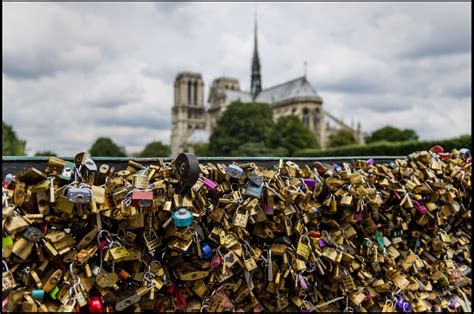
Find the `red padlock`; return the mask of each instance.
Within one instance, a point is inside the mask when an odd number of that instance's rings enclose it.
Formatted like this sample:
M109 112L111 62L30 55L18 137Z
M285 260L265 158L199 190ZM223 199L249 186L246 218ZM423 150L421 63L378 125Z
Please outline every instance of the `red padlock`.
M431 151L438 154L444 153L444 149L443 147L439 145L437 145L433 146L430 150Z
M221 259L219 255L217 255L213 257L210 263L210 268L215 269L219 267L221 263Z
M321 237L321 233L317 231L312 230L308 232L308 235L312 238L319 238Z
M13 175L11 174L7 174L3 182L2 181L2 186L6 189L13 188L11 189L15 188L13 186Z
M103 312L103 305L102 300L100 296L94 296L90 298L89 305L89 311L92 312Z
M153 200L153 191L134 191L132 192L131 201L131 206L138 208L142 207L143 208L147 208L152 206Z

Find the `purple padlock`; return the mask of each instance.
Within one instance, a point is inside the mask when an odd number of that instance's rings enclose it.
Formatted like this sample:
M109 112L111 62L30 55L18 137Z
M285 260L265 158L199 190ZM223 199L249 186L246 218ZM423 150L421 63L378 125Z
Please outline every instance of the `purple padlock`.
M456 308L456 302L457 302L455 298L454 300L454 298L450 296L451 297L446 298L448 299L449 302L450 300L449 308L454 309Z
M308 188L315 188L316 184L316 181L314 179L308 178L302 178L301 180L305 183Z
M374 159L369 159L366 161L366 165L373 165L375 163Z
M326 242L322 239L320 239L319 242L319 247L322 248L326 246Z
M307 280L303 275L299 275L299 280L301 287L303 290L307 290L308 289L308 285Z
M218 184L210 180L210 179L205 178L203 179L202 180L203 184L210 190L213 190L217 188Z
M441 305L435 304L433 305L432 306L432 312L438 313L442 313L442 308L439 306Z
M268 204L264 203L262 204L262 208L265 214L268 215L273 215L273 208L271 208Z
M411 313L412 311L411 305L409 304L407 300L404 299L401 295L397 295L396 298L396 308L397 310L402 312L403 313Z
M363 220L363 214L361 213L355 213L353 217L355 218L353 219L359 222Z

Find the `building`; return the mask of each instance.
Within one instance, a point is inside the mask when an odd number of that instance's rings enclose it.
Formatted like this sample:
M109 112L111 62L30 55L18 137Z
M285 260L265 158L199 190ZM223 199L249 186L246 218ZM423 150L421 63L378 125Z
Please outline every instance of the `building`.
M177 75L174 85L174 104L172 110L172 123L171 146L172 155L175 156L183 151L192 151L192 145L207 142L211 132L215 126L218 119L230 104L236 101L268 103L272 106L274 119L284 116L293 115L299 117L303 124L313 132L322 148L327 148L329 135L341 129L352 131L357 142L363 143L364 139L361 132L361 126L358 122L357 129L346 124L323 109L323 100L307 79L306 75L293 79L281 84L264 89L262 83L261 72L257 41L257 26L255 22L254 39L254 50L251 68L251 84L249 92L241 90L238 79L227 77L221 77L214 79L209 91L208 108L204 105L204 82L200 73L182 72Z

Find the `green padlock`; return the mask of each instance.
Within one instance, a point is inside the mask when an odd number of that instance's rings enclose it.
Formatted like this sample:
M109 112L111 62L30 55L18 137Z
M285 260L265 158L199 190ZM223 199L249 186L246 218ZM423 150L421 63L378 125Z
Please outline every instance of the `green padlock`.
M2 257L7 258L11 255L12 251L13 244L13 240L11 236L7 236L2 238Z
M57 300L57 295L59 291L60 290L58 286L56 286L50 291L50 295L53 300Z

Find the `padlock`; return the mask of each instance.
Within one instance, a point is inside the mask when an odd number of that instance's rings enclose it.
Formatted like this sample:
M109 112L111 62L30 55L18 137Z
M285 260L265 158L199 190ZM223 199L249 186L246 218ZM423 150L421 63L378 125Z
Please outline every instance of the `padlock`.
M91 189L87 188L72 188L72 187L67 190L67 200L72 203L81 204L90 204L92 199L92 193Z
M236 165L231 165L228 165L226 169L226 175L227 175L232 178L236 179L240 179L243 174L243 169Z
M2 261L3 265L4 265L5 271L2 271L2 293L8 293L15 285L15 280L13 276L13 273L10 271L8 266L6 262L4 261Z
M18 238L14 241L12 249L12 253L24 260L30 255L32 251L34 246L33 242L29 241L22 237Z
M64 165L59 176L60 179L65 182L69 182L71 180L75 170L75 164L71 162L66 161L64 164Z
M147 189L149 184L149 179L147 173L142 171L134 175L133 176L133 180L132 184L134 188L138 189L143 190Z
M157 235L155 231L151 230L148 230L144 232L144 238L145 244L148 250L148 251L152 251L156 249L160 244L161 246L161 242Z
M152 206L153 200L153 191L143 191L135 190L132 192L131 201L131 206L135 207L136 208L148 208Z
M249 216L246 210L245 211L244 213L239 212L239 209L237 209L234 215L233 220L233 225L236 226L243 228L246 228L248 222Z
M180 153L175 160L175 167L176 177L179 183L179 188L178 186L177 192L182 195L186 194L191 188L195 184L199 177L199 173L200 169L198 160L194 154L186 153Z
M177 227L187 227L191 225L193 220L193 216L191 212L185 208L181 208L173 212L172 216L173 224Z
M263 190L263 184L259 185L256 185L252 183L248 183L244 193L247 196L256 197L254 198L259 198L262 196Z

